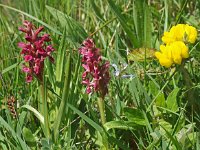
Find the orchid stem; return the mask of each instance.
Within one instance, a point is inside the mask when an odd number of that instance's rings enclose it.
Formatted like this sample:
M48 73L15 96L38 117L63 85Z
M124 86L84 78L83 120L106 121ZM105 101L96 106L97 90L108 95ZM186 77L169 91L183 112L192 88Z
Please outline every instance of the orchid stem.
M102 126L103 125L106 123L105 111L105 107L104 100L101 96L101 98L98 98L98 102L100 114ZM108 150L109 149L107 136L104 134L102 135L103 139L103 142L106 150Z
M41 108L43 116L44 116L44 132L46 137L49 138L50 138L49 124L48 119L49 121L48 116L48 109L47 105L46 94L44 82L41 82L40 85L41 94L42 98L42 107L44 108Z
M100 114L102 125L104 125L106 123L105 112L104 113L105 109L104 100L103 98L98 98L98 102Z

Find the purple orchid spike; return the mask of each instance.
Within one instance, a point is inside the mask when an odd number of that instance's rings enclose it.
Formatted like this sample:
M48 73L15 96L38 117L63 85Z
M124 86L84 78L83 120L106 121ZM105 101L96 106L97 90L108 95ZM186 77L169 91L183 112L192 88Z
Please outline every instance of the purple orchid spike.
M86 91L88 94L94 92L99 92L102 97L104 97L108 92L108 84L110 79L109 70L110 63L107 61L104 63L103 64L102 59L100 53L100 49L95 47L95 45L92 39L88 38L82 43L82 47L78 49L80 50L79 51L82 56L82 65L85 70L83 74L82 75L82 84L84 84L87 86Z
M22 71L26 73L27 74L26 78L26 82L31 82L33 78L33 76L35 76L41 81L42 81L43 75L44 65L44 61L46 57L49 57L51 62L54 62L54 60L51 54L54 50L54 48L46 43L47 42L51 41L49 34L44 34L41 36L39 36L40 32L45 28L43 27L36 28L32 23L28 21L24 21L23 26L24 24L24 27L20 27L19 30L25 33L25 37L26 43L20 42L18 43L18 47L20 47L22 49L21 54L23 57L26 64L26 65L23 66Z

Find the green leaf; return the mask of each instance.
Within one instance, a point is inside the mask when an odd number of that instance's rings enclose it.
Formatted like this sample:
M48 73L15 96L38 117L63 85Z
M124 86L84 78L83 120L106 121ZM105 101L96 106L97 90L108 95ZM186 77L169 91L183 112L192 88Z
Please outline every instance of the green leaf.
M134 108L125 107L124 110L125 115L128 120L135 123L135 124L145 126L146 124L146 122L142 112L138 109Z
M144 8L144 41L143 46L146 47L152 47L151 43L152 41L152 29L151 25L152 19L151 11L149 7L145 2L143 6Z
M161 129L164 129L167 135L174 145L176 146L177 150L181 150L182 148L178 141L177 141L176 137L172 136L168 129L167 129L163 126L161 124L159 125L163 128Z
M117 5L115 5L115 3L111 0L107 0L109 4L109 5L114 13L115 13L116 16L120 22L123 28L127 35L130 39L135 48L139 47L138 39L136 37L133 32L129 27L127 24L127 20L125 18L122 14L120 9L119 9Z
M190 138L190 140L194 142L193 140L195 132L194 131L195 125L196 124L192 123L184 126L183 127L176 135L177 139L181 144L182 142L182 145L184 145L186 140L188 140L188 138ZM190 134L193 134L193 136L189 137L189 133Z
M3 74L13 69L19 65L19 63L16 63L6 68L2 71L2 75Z
M155 103L156 101L156 106L163 107L165 108L166 107L165 96L164 98L164 93L160 93L157 97Z
M134 128L138 126L135 122L129 121L111 121L106 123L105 122L104 126L107 131L111 129L118 129L129 130L132 129L130 130L136 129Z
M26 111L22 111L19 116L19 118L16 129L17 131L16 130L17 134L21 136L22 128L24 126L26 115L27 117L27 112Z
M166 105L167 103L167 108L174 112L178 111L178 110L177 95L180 89L179 88L175 88L169 95L167 98Z
M56 120L55 120L53 128L54 128L54 137L56 141L58 139L59 129L62 118L65 113L66 107L66 105L68 101L69 89L71 77L71 55L70 52L67 58L66 70L65 75L64 87L62 95L62 97L57 116Z
M129 61L144 62L146 58L147 62L148 60L152 60L155 56L154 57L155 49L147 48L136 48L138 49L134 49L129 52L127 57Z
M42 140L41 138L41 142L42 146L41 150L51 150L52 148L53 142L51 140L43 138Z
M18 141L19 143L19 147L20 145L23 150L27 150L28 149L29 150L30 149L26 143L24 143L26 142L22 140L21 137L19 137L16 133L4 119L0 116L0 125L2 125L5 129L11 133L11 137L13 137L17 143Z
M90 0L91 5L93 9L93 10L98 17L103 20L104 20L104 19L101 13L100 12L98 5L97 7L94 0Z
M135 0L137 1L133 1L133 17L136 33L137 38L139 42L140 46L145 46L145 47L147 46L145 42L146 42L145 37L145 32L147 32L147 30L145 22L147 22L147 17L146 12L147 14L145 7L144 7L146 4L145 0ZM149 21L148 24L149 26Z
M23 135L26 141L29 142L36 142L36 139L32 133L31 130L25 127L23 129Z
M88 117L76 108L70 104L68 102L67 106L70 108L76 113L89 124L98 131L101 132L103 132L103 128Z
M29 105L23 105L22 108L25 108L34 113L34 115L38 118L40 122L44 125L44 118L36 109Z
M61 84L63 79L64 73L64 68L66 60L66 45L67 47L66 40L66 30L64 30L63 33L63 35L60 41L60 44L57 52L56 63L56 73L55 71L56 77L56 92L59 96L60 94L60 92L63 87L63 84Z
M172 125L168 122L163 119L160 119L159 122L158 122L161 127L160 130L160 134L164 135L162 136L166 135L165 129L166 130L171 133L172 131ZM164 128L164 129L163 130L163 128Z
M75 20L66 14L65 14L62 12L52 7L46 5L46 7L56 20L58 20L63 28L66 28L67 34L69 36L68 39L73 41L76 42L82 42L82 40L84 40L88 36L82 25L80 24Z
M17 12L22 14L34 20L48 28L54 32L60 35L61 35L61 32L56 29L52 27L46 23L31 15L27 13L12 7L1 4L0 5L0 6L4 7Z

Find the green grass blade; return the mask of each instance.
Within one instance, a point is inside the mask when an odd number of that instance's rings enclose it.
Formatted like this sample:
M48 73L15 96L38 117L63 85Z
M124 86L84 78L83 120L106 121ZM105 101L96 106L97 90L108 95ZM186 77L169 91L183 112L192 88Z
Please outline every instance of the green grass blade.
M58 10L52 7L48 6L46 6L46 7L56 20L58 20L63 28L66 28L67 34L69 36L68 39L73 41L74 42L82 42L82 40L83 40L88 36L86 32L82 26L81 24L80 24L75 20L69 16Z
M12 7L6 5L0 4L1 7L7 8L14 11L22 14L34 20L48 28L54 32L60 35L61 35L61 32L49 25L41 20L40 20L37 18L27 13Z
M101 132L103 132L103 128L88 117L76 108L75 107L68 103L67 102L67 106L71 109L76 113L89 124L98 131Z
M65 62L66 50L65 51L66 47L66 32L64 29L63 35L61 39L59 48L58 49L56 60L57 60L56 63L56 70L55 74L56 78L55 76L56 80L56 92L59 96L60 94L61 89L63 86L61 84L61 82L63 78L64 73L63 71L65 64L64 66Z
M29 150L30 149L26 143L21 139L22 138L18 136L15 132L4 119L0 116L0 123L6 130L10 132L12 136L15 140L16 141L18 141L20 145L23 150L27 150L28 149Z
M2 71L2 75L3 74L13 69L19 65L19 63L16 63L6 68Z
M127 35L130 39L132 43L135 48L139 47L138 39L136 37L128 26L127 24L127 20L125 18L122 14L120 10L115 4L112 0L107 0L107 3L108 1L110 7L115 14L116 16L120 22L123 28Z
M29 105L23 105L22 108L25 108L30 111L34 113L34 114L43 125L44 123L44 118L36 109Z
M95 13L98 17L104 21L103 15L100 13L99 7L97 7L97 4L96 6L95 1L91 0L90 1L90 2Z
M152 42L152 25L151 27L152 23L151 25L152 19L151 11L149 7L145 2L144 17L144 42L143 46L149 48L153 47L152 46L151 44Z
M176 147L178 150L180 149L181 150L183 148L181 146L176 139L176 138L171 135L172 134L168 132L167 129L166 129L162 126L160 125L165 131L167 135L172 142Z
M63 92L61 102L58 113L56 120L55 120L53 129L54 131L54 139L57 140L58 138L60 123L61 123L62 117L65 113L66 104L68 100L69 90L70 83L71 77L71 54L69 54L67 58L66 70L65 75L65 80Z
M133 14L134 12L133 16L135 27L135 28L137 35L138 40L140 44L140 47L143 46L144 42L144 12L145 12L144 8L144 4L145 4L144 0L140 0L138 1L134 1L133 10Z

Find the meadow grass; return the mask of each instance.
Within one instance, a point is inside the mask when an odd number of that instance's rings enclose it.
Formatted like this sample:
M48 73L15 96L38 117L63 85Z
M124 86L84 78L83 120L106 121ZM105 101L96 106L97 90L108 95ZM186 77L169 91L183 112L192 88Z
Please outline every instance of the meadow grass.
M145 149L149 150L153 149L164 150L200 149L199 135L200 115L199 117L200 99L199 87L200 75L199 67L200 59L198 36L195 43L189 45L189 58L183 60L182 65L174 65L169 68L162 67L154 56L154 51L159 51L164 31L169 31L171 27L177 24L188 24L199 30L200 0L175 0L171 1L165 0L105 0L98 1L88 0L84 1L78 0L22 0L18 1L0 0L0 104L1 108L0 125L0 149L6 150L11 149L56 149ZM52 55L55 60L54 64L46 58L44 69L44 81L42 85L35 79L30 83L26 83L25 75L22 71L23 58L20 54L21 50L17 45L21 41L25 42L23 33L19 31L18 27L22 26L24 20L30 20L36 27L44 26L43 33L48 33L52 39L51 43L56 50ZM100 95L95 93L86 94L86 86L82 84L82 75L84 71L82 64L82 58L78 49L82 46L82 42L89 37L93 39L97 48L100 48L103 62L110 61L110 79L107 95L98 104ZM11 100L11 107L7 104ZM101 116L105 117L103 122ZM11 97L15 98L13 102Z

